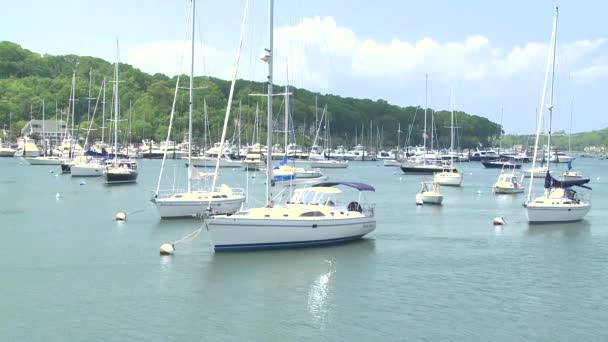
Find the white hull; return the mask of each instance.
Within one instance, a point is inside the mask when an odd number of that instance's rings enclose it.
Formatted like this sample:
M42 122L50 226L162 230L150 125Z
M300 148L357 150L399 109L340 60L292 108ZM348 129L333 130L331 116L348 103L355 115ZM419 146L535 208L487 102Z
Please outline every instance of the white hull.
M280 185L284 186L299 185L309 185L319 183L325 181L330 177L327 176L320 176L322 177L308 178L297 178L289 180L273 180L271 181L272 185L280 186Z
M244 201L244 197L240 199L216 200L212 200L210 204L208 200L188 201L176 201L169 198L156 200L155 204L161 218L195 217L204 215L208 212L207 208L210 208L212 213L217 214L230 214L239 210Z
M15 150L8 148L0 148L0 157L12 157L16 154L16 150Z
M216 251L246 250L284 248L307 247L339 243L360 238L374 230L377 224L373 217L367 217L348 219L287 219L283 220L277 219L240 219L229 217L216 217L208 220L210 239Z
M216 158L212 157L208 158L209 157L192 157L192 165L195 167L210 167L214 168L216 165ZM241 167L241 160L235 159L235 160L223 158L220 161L219 167Z
M97 177L102 176L105 169L105 166L98 164L91 163L89 164L80 165L78 164L71 166L71 173L72 177Z
M261 170L265 168L265 163L260 161L243 161L242 160L241 165L245 170L254 171Z
M523 187L516 188L510 187L506 187L494 186L493 189L494 193L499 194L510 194L523 193L524 189Z
M463 179L463 175L459 173L445 172L440 172L442 173L438 173L434 174L434 179L433 177L434 182L440 185L451 186L461 186Z
M580 221L589 211L592 205L586 203L582 203L580 204L552 206L537 206L527 205L526 210L527 218L530 223L560 222Z
M296 171L295 174L296 179L305 179L318 178L322 176L322 173L319 171L309 170L305 170L307 171Z
M393 159L387 159L383 160L383 166L397 167L401 166L401 162L397 160Z
M523 174L524 178L528 178L532 177L533 174L534 178L543 178L545 177L547 172L547 168L536 168L535 170L529 169L523 171ZM553 174L551 173L553 172L549 171L550 174Z
M552 163L569 163L575 160L577 158L565 155L561 155L557 157L553 156L551 156L550 161Z
M417 193L416 198L417 201L421 201L426 204L441 204L443 200L443 195L428 195L418 194Z
M346 161L330 160L318 160L314 161L311 161L311 165L310 166L314 168L347 168L348 166L348 162Z
M37 157L33 158L26 158L26 159L30 165L60 165L65 161L61 158L57 157Z

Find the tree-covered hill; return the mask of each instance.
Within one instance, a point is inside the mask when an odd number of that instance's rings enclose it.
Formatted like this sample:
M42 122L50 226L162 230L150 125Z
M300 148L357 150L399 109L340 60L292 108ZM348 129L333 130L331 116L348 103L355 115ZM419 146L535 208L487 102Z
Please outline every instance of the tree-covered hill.
M12 117L11 131L13 139L30 118L42 119L41 104L44 98L46 118L52 119L66 112L69 104L72 73L76 71L76 87L75 120L82 128L87 127L87 118L92 116L96 103L97 107L93 125L94 129L101 127L101 84L105 76L107 82L106 93L106 119L109 115L112 96L113 64L98 58L72 55L56 56L47 54L41 55L23 48L17 44L5 41L0 43L0 126L6 125L7 130ZM405 143L410 135L409 145L422 144L424 110L418 106L400 107L381 100L357 99L313 92L304 89L290 88L293 95L290 99L291 109L297 132L297 143L309 145L314 137L315 116L319 117L326 105L334 144L353 145L356 139L366 145L392 147L396 145L399 123L401 127L401 143ZM130 105L132 109L131 113L132 140L137 141L144 138L163 140L166 135L174 95L176 78L160 74L150 75L122 62L119 66L121 117L128 118ZM230 82L210 77L195 77L194 120L195 140L201 141L204 127L203 102L207 104L211 141L217 140L225 112ZM265 92L265 83L238 80L232 114L236 119L241 104L242 142L251 142L256 106L260 106L261 140L265 136L266 106L265 97L254 97L249 94ZM460 148L490 144L499 134L499 125L483 117L456 112ZM188 95L186 90L180 90L177 97L173 140L181 141L187 128ZM446 111L436 111L434 117L434 125L439 146L449 146L450 113ZM283 99L278 97L273 100L275 120L283 115ZM91 99L90 112L88 97L89 72L91 72ZM188 87L188 76L181 76L180 87ZM231 120L230 134L234 136L235 120ZM122 122L121 132L127 132L127 122ZM99 138L101 130L91 132L95 138ZM428 132L431 126L431 116L428 115ZM315 98L319 106L318 113L315 106ZM277 85L277 91L282 90L282 86Z

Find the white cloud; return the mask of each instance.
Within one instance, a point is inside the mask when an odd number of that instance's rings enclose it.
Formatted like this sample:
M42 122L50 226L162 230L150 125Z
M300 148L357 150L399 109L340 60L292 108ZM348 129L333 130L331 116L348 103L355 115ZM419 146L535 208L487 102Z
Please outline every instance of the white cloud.
M402 81L419 80L421 73L432 73L434 79L441 81L479 81L504 80L514 77L526 77L531 73L543 74L547 57L548 43L531 42L506 48L496 46L487 37L480 35L465 37L460 41L442 42L428 37L412 42L395 38L385 43L369 39L361 39L350 29L338 26L332 17L304 18L299 24L275 28L275 79L277 83L286 83L288 71L290 84L323 91L339 85L341 79L362 80L377 78ZM179 62L183 47L182 42L157 42L153 44L127 49L124 60L148 72L160 72L174 76L179 70ZM564 42L558 45L558 63L567 64L568 70L576 70L572 76L586 79L605 75L607 62L590 65L585 61L605 46L605 39ZM197 67L197 74L205 74L226 79L230 77L235 52L204 46L204 55L207 68L204 73L201 67ZM259 63L254 67L241 65L241 75L246 70L255 70L240 77L264 80L265 68L256 57L244 56L241 63ZM263 46L244 49L244 54L261 52ZM197 56L202 56L202 45L196 44ZM200 57L198 66L203 64Z
M597 79L604 78L608 78L608 60L601 61L601 60L596 63L590 66L579 69L573 72L572 76L575 81L582 82L589 82Z

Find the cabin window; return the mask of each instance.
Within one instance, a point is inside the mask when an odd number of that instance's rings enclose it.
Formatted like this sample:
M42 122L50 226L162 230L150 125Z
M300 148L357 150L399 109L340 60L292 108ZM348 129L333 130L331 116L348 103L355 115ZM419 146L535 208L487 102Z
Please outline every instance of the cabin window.
M309 212L306 212L301 214L300 217L323 217L325 216L322 212L318 211L313 211Z

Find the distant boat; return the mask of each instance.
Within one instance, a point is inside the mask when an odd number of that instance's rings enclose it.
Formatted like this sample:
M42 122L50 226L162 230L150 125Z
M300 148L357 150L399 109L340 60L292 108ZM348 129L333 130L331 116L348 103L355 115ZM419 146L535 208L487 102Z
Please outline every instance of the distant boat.
M311 161L311 167L316 168L347 168L349 164L347 160L338 160L330 159L328 160L321 160Z
M481 162L485 168L501 169L504 168L517 169L521 169L522 165L521 163L517 163L508 161L492 160L494 161L483 161Z
M443 200L443 196L440 190L441 186L434 182L422 182L421 184L422 186L420 191L416 195L416 200L421 201L426 204L434 204L441 205Z
M5 146L2 144L2 140L0 138L0 157L14 157L16 150L12 148L9 146Z
M119 159L116 152L112 164L104 171L104 175L106 184L136 183L138 174L137 162L135 160L125 159ZM118 123L120 114L119 110L118 65L119 67L118 56L118 41L117 44L117 53L114 74L114 100L113 98L114 106L114 151L118 151L118 130L119 132Z
M497 194L506 194L523 193L524 187L520 184L517 176L514 172L507 170L506 172L499 174L497 182L493 186L493 192Z
M40 156L40 152L33 140L26 136L17 139L18 146L16 152L13 156L19 157L30 158L34 158Z
M553 172L547 168L549 167L543 166L538 167L532 167L527 169L523 171L523 177L526 178L530 178L534 175L534 178L542 178L547 172L551 173Z
M429 175L437 173L446 171L453 172L457 172L457 169L455 168L437 164L436 163L422 164L410 162L404 162L400 167L404 174L410 174L430 174Z
M31 165L60 165L65 162L65 159L57 156L37 156L39 157L30 158L26 158L27 162Z
M442 171L434 174L433 179L435 183L439 185L454 186L461 186L463 179L463 174L457 171L454 167L454 162L455 156L453 152L454 146L454 118L453 103L451 103L451 139L449 155L450 155L450 163L449 168L445 169ZM453 96L450 97L453 98Z

